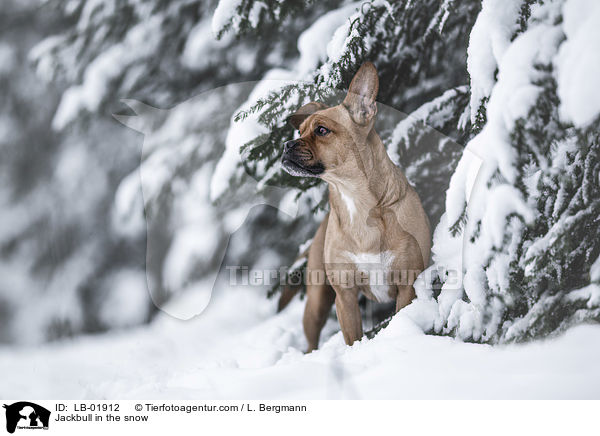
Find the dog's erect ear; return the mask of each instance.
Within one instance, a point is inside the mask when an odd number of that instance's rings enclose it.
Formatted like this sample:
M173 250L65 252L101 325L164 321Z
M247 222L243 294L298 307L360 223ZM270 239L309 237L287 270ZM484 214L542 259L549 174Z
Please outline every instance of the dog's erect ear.
M298 130L303 121L315 112L328 108L328 106L322 103L316 102L310 102L301 107L292 115L288 118L288 122L297 130Z
M357 124L364 125L369 123L377 112L377 107L375 101L378 93L379 83L376 67L370 62L366 62L358 70L351 82L348 93L343 103L348 110L353 119Z

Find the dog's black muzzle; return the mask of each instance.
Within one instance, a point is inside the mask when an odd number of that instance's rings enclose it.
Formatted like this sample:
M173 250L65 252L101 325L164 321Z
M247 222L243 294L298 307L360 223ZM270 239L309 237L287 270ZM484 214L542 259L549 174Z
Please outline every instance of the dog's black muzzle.
M301 141L297 140L291 140L284 143L284 152L282 158L282 168L292 176L311 177L318 177L319 174L323 173L325 169L322 163L318 162L315 164L309 164L308 161L312 160L312 153L300 150Z

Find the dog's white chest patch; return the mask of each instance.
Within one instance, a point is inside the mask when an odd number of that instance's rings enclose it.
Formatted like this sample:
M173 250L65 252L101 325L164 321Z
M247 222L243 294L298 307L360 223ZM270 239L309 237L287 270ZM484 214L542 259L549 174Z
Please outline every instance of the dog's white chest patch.
M342 191L340 189L340 195L342 200L345 204L349 214L351 223L353 221L354 215L356 212L356 205L352 197L348 195L347 195Z
M388 292L389 290L388 278L394 259L394 257L391 251L385 251L380 253L357 253L345 252L345 254L356 266L358 271L368 275L368 279L369 287L371 292L378 302L388 302L392 300Z

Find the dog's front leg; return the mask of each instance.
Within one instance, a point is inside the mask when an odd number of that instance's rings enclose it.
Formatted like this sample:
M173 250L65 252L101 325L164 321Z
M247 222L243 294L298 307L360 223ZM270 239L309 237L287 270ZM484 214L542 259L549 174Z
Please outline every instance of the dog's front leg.
M358 300L358 291L353 289L335 289L336 293L335 303L337 316L346 344L351 345L356 341L361 339L363 333L362 328L362 322Z
M400 241L397 245L402 248L397 252L395 268L397 274L393 275L396 289L396 306L395 311L396 313L411 303L416 296L414 287L414 283L417 277L424 269L422 252L415 238L406 232L402 232Z

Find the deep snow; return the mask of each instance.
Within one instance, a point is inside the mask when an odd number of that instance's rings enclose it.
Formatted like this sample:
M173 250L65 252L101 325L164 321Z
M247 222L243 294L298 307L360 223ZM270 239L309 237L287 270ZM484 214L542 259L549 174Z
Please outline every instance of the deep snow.
M331 319L325 327L321 350L305 356L301 351L305 346L301 325L303 302L296 298L282 314L275 314L275 301L264 299L264 292L258 288L235 287L216 294L204 312L191 321L180 321L163 314L147 327L75 339L28 349L0 348L0 367L3 373L0 396L6 398L87 399L297 399L510 398L600 398L600 374L596 368L600 357L600 325L584 325L572 329L559 338L524 345L492 346L464 343L452 338L426 335L402 312L372 340L364 339L350 348L344 344L335 319ZM170 304L189 305L194 300L205 300L208 294L196 291Z

